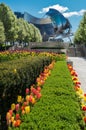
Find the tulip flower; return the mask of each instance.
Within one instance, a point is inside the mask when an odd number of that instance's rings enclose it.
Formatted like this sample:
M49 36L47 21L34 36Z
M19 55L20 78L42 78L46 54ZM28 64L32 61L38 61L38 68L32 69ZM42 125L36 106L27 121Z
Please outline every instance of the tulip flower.
M37 89L39 93L41 90L41 89L38 85Z
M18 114L16 114L16 118L15 116L16 120L20 119L20 115Z
M35 104L36 101L34 97L32 99L32 104Z
M22 96L18 96L17 101L18 103L22 102Z
M11 117L11 122L14 122L14 116Z
M22 114L25 114L25 110L22 110Z
M14 120L12 124L13 127L17 126L16 125L16 120Z
M29 94L29 88L26 88L26 94Z
M16 104L15 108L17 112L19 109L20 105L18 104Z
M14 110L15 110L15 104L13 104L15 103L11 104L11 109Z
M28 94L26 97L26 101L28 102L30 97Z
M83 98L86 103L86 97L84 96Z
M29 102L31 103L33 98L32 94L31 96L30 94Z
M84 120L86 124L86 116L84 116Z
M25 112L26 114L30 112L30 106L26 106L25 108Z
M11 117L11 114L8 112L7 111L6 118L8 121Z
M83 106L82 109L84 111L86 111L86 106Z
M77 92L80 88L81 87L77 85L74 87Z
M40 99L42 95L40 94L42 93L38 93L37 96L38 99Z

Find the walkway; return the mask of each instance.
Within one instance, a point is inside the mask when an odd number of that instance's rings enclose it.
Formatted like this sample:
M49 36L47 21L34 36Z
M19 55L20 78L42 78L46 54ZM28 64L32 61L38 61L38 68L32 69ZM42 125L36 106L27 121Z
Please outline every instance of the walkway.
M81 57L70 57L67 59L71 59L69 60L73 61L73 67L78 75L79 80L81 83L81 87L83 90L85 94L86 92L86 59L85 59Z

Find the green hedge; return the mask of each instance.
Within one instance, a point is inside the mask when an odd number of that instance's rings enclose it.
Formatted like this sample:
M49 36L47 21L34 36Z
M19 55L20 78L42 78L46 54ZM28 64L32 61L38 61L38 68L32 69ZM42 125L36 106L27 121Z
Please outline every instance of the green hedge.
M52 47L54 46L51 47L39 46L35 47L31 47L31 49L64 49L64 47L60 46Z
M25 89L28 85L29 86L34 83L36 79L43 70L45 68L43 67L50 64L48 63L50 63L52 59L50 57L44 56L36 56L32 57L30 56L28 57L19 59L6 62L1 63L0 66L0 97L2 97L2 95L8 95L12 92L13 94L17 93L15 94L22 94L22 93Z
M83 120L82 119L82 113L80 109L80 105L74 89L73 87L73 83L68 69L66 63L67 62L61 61L59 62L57 62L50 76L45 83L42 90L42 97L35 105L31 112L26 116L25 115L22 117L24 122L20 125L20 128L13 128L13 130L84 130L85 125Z

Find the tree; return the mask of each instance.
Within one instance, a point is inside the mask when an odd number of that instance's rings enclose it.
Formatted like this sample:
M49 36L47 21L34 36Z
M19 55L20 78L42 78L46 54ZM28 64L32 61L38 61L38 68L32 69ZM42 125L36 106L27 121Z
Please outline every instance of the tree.
M23 42L26 36L26 31L24 25L24 20L22 18L18 18L20 19L17 19L18 31L18 38L17 39L20 43Z
M5 29L6 41L8 41L12 42L16 40L18 36L17 35L18 28L17 25L17 21L16 23L17 19L16 16L14 14L8 6L3 3L1 3L0 6L0 19L3 23Z
M74 42L77 43L81 44L85 43L86 45L86 12L85 12L79 26L75 34L74 38Z
M29 24L28 22L21 18L20 17L17 21L18 29L18 36L17 40L21 42L22 42L22 41L26 43L33 42L41 42L42 41L42 37L38 28L36 28L33 24Z

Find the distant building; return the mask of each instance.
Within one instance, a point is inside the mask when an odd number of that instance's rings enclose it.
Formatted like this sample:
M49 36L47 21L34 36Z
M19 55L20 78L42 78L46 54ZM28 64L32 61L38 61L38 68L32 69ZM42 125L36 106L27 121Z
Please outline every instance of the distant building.
M66 36L70 35L71 24L70 23L67 18L66 18L58 11L54 9L49 9L49 10L46 14L46 16L49 16L46 18L38 18L33 16L26 12L25 11L23 15L21 12L15 12L15 14L17 17L18 18L22 18L28 22L34 24L40 31L42 35L43 39L43 41L47 41L49 38L50 37L55 37L61 34L62 35L66 35L64 36L68 35Z

